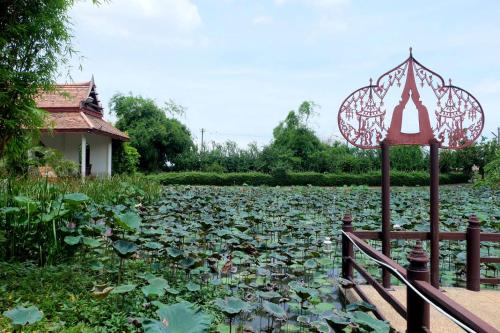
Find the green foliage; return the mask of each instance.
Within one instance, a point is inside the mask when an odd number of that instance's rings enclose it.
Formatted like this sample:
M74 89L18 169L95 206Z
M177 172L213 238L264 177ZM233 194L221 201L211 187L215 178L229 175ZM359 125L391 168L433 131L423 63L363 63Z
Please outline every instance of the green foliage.
M58 70L61 64L66 65L74 51L71 45L71 29L68 11L75 2L71 0L33 0L31 1L4 1L0 6L0 158L4 156L6 145L10 144L14 146L19 145L26 135L37 131L40 126L44 124L45 113L36 108L35 97L42 91L51 89L55 78L60 74Z
M477 185L482 186L488 186L494 189L500 189L500 149L498 149L496 153L496 158L492 160L492 161L485 165L484 170L484 180L479 181Z
M167 118L166 114L167 108L159 106L151 99L131 95L127 96L117 94L112 97L110 104L110 108L111 112L115 113L118 119L116 125L119 129L127 132L130 137L130 145L136 149L140 155L140 159L139 166L141 170L149 172L154 171L166 170L169 164L172 164L176 157L187 152L193 148L193 143L189 130L181 123L177 119L171 118Z
M275 169L272 174L254 172L240 173L183 172L173 172L156 174L147 176L148 178L166 185L174 184L193 185L215 185L220 186L243 185L249 185L256 186L263 185L274 186L278 185L283 186L297 185L332 186L357 185L379 186L381 182L381 176L380 172L372 172L364 174L348 173L341 173L335 174L308 172L287 172L283 169ZM430 177L427 172L407 172L393 171L391 174L391 184L394 186L406 186L429 185ZM467 183L468 177L459 173L451 173L449 174L440 174L440 184L448 184Z
M40 265L57 262L70 256L81 246L90 249L98 247L101 243L95 237L105 232L105 226L121 228L125 231L138 231L140 220L136 213L131 212L136 204L151 201L159 195L158 185L138 177L121 178L115 177L109 180L101 179L82 183L78 180L68 179L50 183L45 179L7 179L0 182L0 227L1 232L0 253L6 258L13 258L27 260L36 260ZM110 210L109 204L121 205L119 209ZM94 220L100 220L102 224L96 224Z
M129 142L122 142L113 140L113 144L112 153L113 153L112 160L112 169L114 174L133 174L137 172L140 159L140 155L135 147L131 146Z
M466 148L459 150L445 150L440 153L440 166L442 172L446 172L458 170L469 176L472 176L474 166L478 167L480 175L484 177L485 170L485 166L496 158L496 157L500 148L495 140L488 140L483 137L480 142L477 142Z
M428 164L425 157L423 150L420 146L414 145L410 146L406 145L390 147L390 155L391 167L393 170L406 171L411 171L426 170Z
M308 120L314 113L315 103L308 101L304 101L299 107L298 112L290 111L285 120L278 125L273 131L274 141L267 147L271 156L278 154L279 160L271 160L269 166L271 170L277 166L273 163L280 162L279 167L289 167L289 170L310 170L309 162L313 154L320 149L321 145L320 141L315 134L313 130L308 127Z
M4 167L6 170L5 174L10 176L31 174L35 176L39 175L38 167L45 166L50 166L54 171L58 177L75 177L79 175L78 165L73 161L65 159L60 151L50 148L36 145L32 145L31 140L27 140L21 149L13 151L11 149L16 145L12 142L8 145L4 159L5 166Z
M355 229L374 230L380 228L380 189L363 186L351 187L228 187L170 186L148 206L136 205L135 196L116 204L100 207L93 202L93 192L74 186L74 194L62 196L68 204L89 206L82 213L91 215L95 225L112 225L112 234L98 233L92 237L80 229L82 235L71 249L76 251L71 261L54 266L37 267L30 263L8 263L0 261L0 313L28 304L35 304L44 314L41 320L26 327L26 331L91 332L123 331L128 332L184 332L191 331L228 332L225 323L251 326L254 331L284 331L298 324L305 330L328 332L325 325L348 330L359 329L370 332L388 332L388 324L365 314L373 306L362 302L348 306L343 311L337 299L337 281L330 276L341 264L341 254L338 248L330 253L323 252L323 241L327 235L339 242L342 216L347 209L353 214ZM441 187L441 224L443 232L466 229L468 216L474 212L482 221L481 229L490 232L498 229L498 193L490 189L467 186ZM403 230L428 230L428 188L393 187L391 218ZM440 266L444 285L460 283L461 277L455 274L463 265L465 243L442 242ZM136 206L141 215L141 226L135 234L126 233L110 223L115 215L123 214ZM136 255L119 260L110 245L118 241L133 242L137 248ZM390 252L394 260L403 263L414 242L401 242ZM35 212L40 207L29 195L18 193L13 199L21 208ZM358 262L372 272L379 272L379 267L361 256ZM482 246L490 256L497 256L500 247L494 243ZM2 315L0 319L0 331L10 328L10 320ZM230 260L233 266L226 274L222 269ZM89 239L99 243L96 247L86 246ZM284 270L290 278L280 279L278 274ZM486 277L491 275L494 269L482 269ZM122 282L116 275L123 265ZM286 323L284 318L297 318L297 322ZM99 213L102 207L105 214L92 215L93 209ZM253 320L256 315L264 317L262 321ZM268 328L260 324L267 322Z

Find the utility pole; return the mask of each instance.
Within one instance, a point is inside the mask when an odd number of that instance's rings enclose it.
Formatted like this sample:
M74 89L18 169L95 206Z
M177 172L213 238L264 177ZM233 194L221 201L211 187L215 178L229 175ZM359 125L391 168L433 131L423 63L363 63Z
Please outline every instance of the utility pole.
M497 145L500 145L500 127L497 127L497 134L496 134L493 132L491 132L496 139Z
M201 152L204 152L204 135L205 129L203 128L201 128Z

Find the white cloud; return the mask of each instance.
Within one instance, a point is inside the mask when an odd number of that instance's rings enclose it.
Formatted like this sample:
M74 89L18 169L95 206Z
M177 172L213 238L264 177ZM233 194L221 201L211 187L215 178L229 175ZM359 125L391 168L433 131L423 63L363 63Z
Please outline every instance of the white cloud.
M187 46L206 43L200 38L195 38L195 32L203 23L197 7L191 0L116 0L111 2L105 2L99 6L95 6L86 1L77 3L72 11L72 16L79 29L83 28L96 34L103 34L107 36L135 41L140 40L152 42L159 45L176 46Z
M252 19L253 24L260 25L269 24L273 22L273 18L270 16L263 15L261 16L257 16Z

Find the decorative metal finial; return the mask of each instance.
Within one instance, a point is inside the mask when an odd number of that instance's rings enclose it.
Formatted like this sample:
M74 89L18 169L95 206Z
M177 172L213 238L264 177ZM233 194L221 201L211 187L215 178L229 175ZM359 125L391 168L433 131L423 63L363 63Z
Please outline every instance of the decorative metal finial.
M373 81L371 77L369 80L369 85L372 86L372 81Z
M410 57L412 57L412 47L411 46L409 47Z
M453 79L449 78L449 86L452 86L452 80Z

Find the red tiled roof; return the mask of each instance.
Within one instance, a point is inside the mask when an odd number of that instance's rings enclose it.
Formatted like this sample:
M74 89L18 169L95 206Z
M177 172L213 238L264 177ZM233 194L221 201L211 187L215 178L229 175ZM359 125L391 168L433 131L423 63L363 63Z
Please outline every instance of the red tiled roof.
M52 130L56 132L84 132L89 131L104 135L110 136L116 139L124 141L129 139L127 134L119 130L102 118L102 108L92 108L83 103L91 95L97 101L93 78L91 81L77 84L68 84L56 85L55 90L51 92L45 93L36 98L36 102L38 107L49 112L49 117L47 126L44 130Z
M43 130L48 130L50 129L56 132L84 132L88 131L110 136L116 139L124 141L128 140L129 138L127 134L119 130L112 125L101 118L86 113L82 111L83 112L49 112L48 127Z
M93 86L93 81L88 81L88 82L72 84L66 84L56 85L54 91L49 92L45 93L36 98L37 107L45 109L54 108L80 108L81 102L85 100L89 95Z
M109 123L104 120L104 119L87 114L82 113L82 115L88 119L94 131L105 133L109 134L114 137L119 138L123 140L128 140L129 138L127 134L119 130Z

